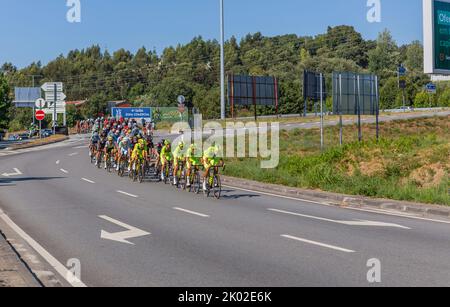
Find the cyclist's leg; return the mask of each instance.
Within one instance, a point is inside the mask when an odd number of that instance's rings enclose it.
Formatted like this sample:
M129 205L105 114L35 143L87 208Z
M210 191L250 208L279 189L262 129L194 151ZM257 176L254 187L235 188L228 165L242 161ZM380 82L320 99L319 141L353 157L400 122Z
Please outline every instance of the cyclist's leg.
M186 186L189 187L191 186L191 179L192 169L193 165L189 158L187 158L186 161Z

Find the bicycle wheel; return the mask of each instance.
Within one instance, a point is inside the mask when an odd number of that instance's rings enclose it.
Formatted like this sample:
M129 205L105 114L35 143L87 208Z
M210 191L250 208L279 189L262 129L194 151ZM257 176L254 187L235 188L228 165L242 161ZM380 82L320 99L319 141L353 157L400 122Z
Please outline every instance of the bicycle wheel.
M191 190L192 188L195 194L199 194L201 189L201 180L199 172L196 172L193 177L193 181L192 183Z
M138 176L139 178L138 179L141 184L144 180L145 174L145 164L143 164L139 169L139 176Z
M111 159L111 157L108 157L106 161L107 168L107 172L110 173L111 173L112 164Z
M220 199L222 190L220 177L219 175L215 175L214 178L213 186L212 188L213 194L216 199Z
M101 167L101 163L102 159L101 158L101 153L100 156L97 162L97 168L100 169Z

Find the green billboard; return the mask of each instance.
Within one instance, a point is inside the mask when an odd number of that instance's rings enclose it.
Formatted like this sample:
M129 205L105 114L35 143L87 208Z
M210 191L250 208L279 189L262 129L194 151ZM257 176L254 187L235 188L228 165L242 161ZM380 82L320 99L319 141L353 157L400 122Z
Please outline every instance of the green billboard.
M423 0L423 10L424 16L423 20L424 38L424 72L430 74L441 74L450 75L450 0Z
M434 50L435 68L439 70L450 70L450 3L446 2L439 1L435 1L434 6L434 25L435 33L434 42L435 46Z

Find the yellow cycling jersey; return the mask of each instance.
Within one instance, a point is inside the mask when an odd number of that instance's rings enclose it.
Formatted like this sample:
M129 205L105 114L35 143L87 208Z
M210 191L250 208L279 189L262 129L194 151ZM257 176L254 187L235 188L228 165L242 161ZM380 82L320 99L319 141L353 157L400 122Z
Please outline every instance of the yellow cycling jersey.
M136 144L133 150L132 155L133 157L137 157L142 158L144 153L144 150L145 149L141 148L140 144Z

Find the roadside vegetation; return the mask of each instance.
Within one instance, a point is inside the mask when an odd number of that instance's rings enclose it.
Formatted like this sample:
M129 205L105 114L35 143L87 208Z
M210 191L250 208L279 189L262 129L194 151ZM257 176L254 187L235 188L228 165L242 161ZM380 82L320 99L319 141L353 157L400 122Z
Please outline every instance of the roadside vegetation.
M264 182L309 189L313 189L346 194L433 204L450 205L449 177L450 171L450 117L435 117L435 118L400 121L380 124L380 142L375 141L376 125L363 125L363 133L365 141L360 144L357 140L357 126L348 126L344 128L345 146L339 146L339 127L326 128L326 151L320 152L320 136L318 129L282 131L280 138L280 165L275 169L261 170L259 160L237 159L228 159L227 164L226 175Z
M160 53L143 47L133 52L123 49L110 52L96 45L83 49L72 50L45 64L37 62L20 69L12 63L0 63L0 74L4 74L11 99L15 86L32 86L32 76L39 76L35 81L39 84L54 80L63 81L68 101L82 100L86 102L80 107L68 106L67 120L70 127L78 120L110 113L108 102L125 100L137 106L177 107L177 96L182 95L197 108L206 120L220 117L220 69L219 62L220 46L217 41L194 37L191 42L167 48ZM336 71L351 71L363 73L376 73L380 78L380 103L382 109L390 109L402 106L404 94L407 106L422 107L450 106L450 82L437 83L437 93L432 95L425 92L424 87L431 79L423 73L423 48L418 40L405 45L397 44L388 30L381 32L377 40L365 39L354 27L343 25L329 28L323 33L312 37L293 34L269 37L259 33L250 34L239 40L232 36L225 44L226 74L267 75L277 77L279 81L280 96L279 114L297 114L303 112L302 77L304 69L325 73L328 92L332 92L331 72ZM9 103L5 104L0 100L0 127L4 121L12 131L28 128L33 115L31 109L17 109ZM408 69L407 86L404 93L398 88L397 70L400 63ZM250 107L236 107L235 112L238 117L253 116L254 110ZM275 107L257 107L258 115L275 115ZM327 110L332 111L331 94L326 101ZM308 104L308 112L314 111L313 104Z

